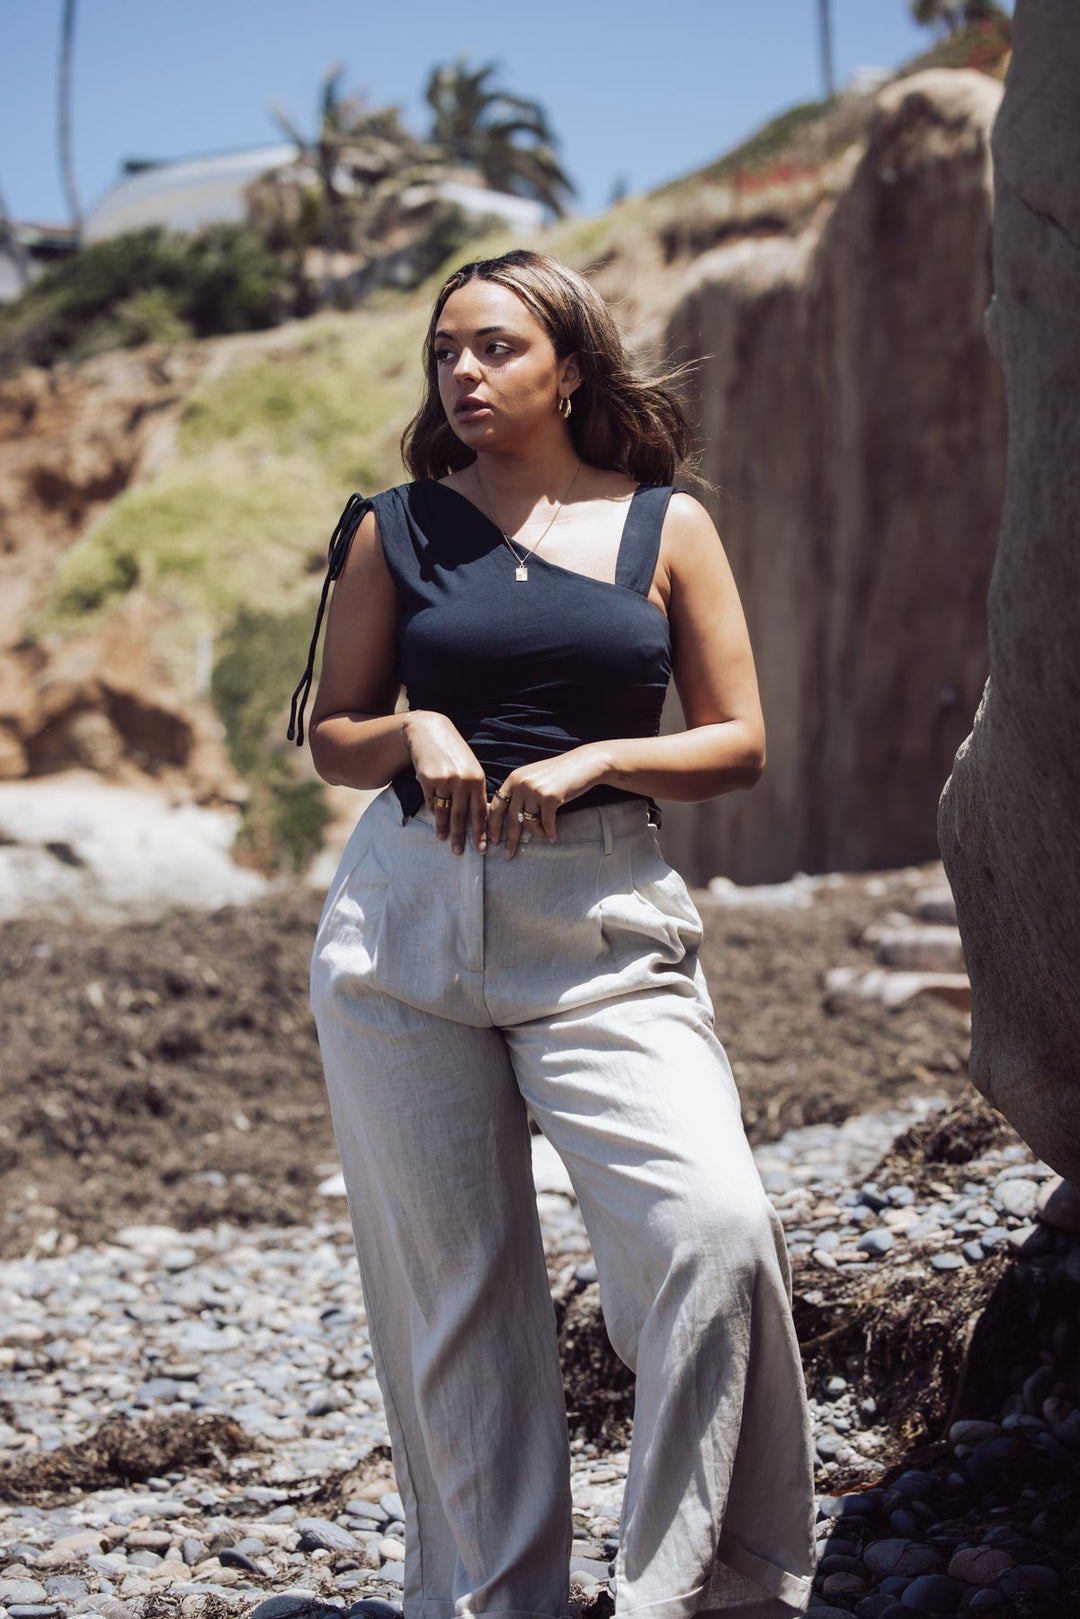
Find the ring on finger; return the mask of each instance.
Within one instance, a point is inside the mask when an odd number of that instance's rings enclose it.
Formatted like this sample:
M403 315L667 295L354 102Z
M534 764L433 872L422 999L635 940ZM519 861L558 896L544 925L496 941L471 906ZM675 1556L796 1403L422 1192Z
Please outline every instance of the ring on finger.
M509 796L504 793L499 789L496 789L493 796L499 799L504 804L509 805L510 801Z
M534 822L540 819L539 813L523 810L519 812L519 821L526 822Z
M433 795L433 807L437 810L445 810L450 808L452 804L452 800L449 796Z

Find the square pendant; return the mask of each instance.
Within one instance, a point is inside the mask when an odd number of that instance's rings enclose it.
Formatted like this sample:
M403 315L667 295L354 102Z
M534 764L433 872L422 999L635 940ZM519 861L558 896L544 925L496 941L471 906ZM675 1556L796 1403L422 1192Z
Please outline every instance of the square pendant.
M515 578L517 582L527 582L528 578L528 570L526 565L522 563L518 565L515 571Z

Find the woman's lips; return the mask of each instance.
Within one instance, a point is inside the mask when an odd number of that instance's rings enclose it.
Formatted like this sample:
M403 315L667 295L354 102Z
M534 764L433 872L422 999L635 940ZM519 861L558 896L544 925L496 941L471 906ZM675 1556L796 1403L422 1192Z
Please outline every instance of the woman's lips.
M477 419L491 414L491 407L484 402L477 400L467 399L458 402L454 409L455 419L467 421Z

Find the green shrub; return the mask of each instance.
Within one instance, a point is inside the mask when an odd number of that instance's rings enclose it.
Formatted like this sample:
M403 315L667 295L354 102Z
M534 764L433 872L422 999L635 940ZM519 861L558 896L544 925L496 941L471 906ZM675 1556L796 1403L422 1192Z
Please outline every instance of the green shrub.
M284 712L306 658L311 622L308 612L281 614L242 606L222 638L221 651L212 671L211 698L224 726L233 766L247 779L249 794L235 848L249 863L269 872L283 868L299 873L321 846L323 832L331 816L321 782L296 778L298 752L284 740Z
M283 739L284 725L273 738L270 731L277 724L305 663L312 619L306 611L283 614L241 606L223 636L211 676L211 698L225 728L227 744L233 764L245 778L256 772Z
M216 224L188 236L153 227L90 244L51 268L0 314L0 369L9 370L25 364L50 365L59 360L83 358L110 348L269 328L291 316L307 314L314 308L314 295L299 269L297 258L274 250L261 229L243 224Z

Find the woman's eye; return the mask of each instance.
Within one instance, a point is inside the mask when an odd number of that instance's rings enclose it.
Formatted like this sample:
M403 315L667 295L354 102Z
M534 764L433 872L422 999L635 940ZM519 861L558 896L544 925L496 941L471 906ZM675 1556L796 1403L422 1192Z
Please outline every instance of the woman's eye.
M453 351L446 347L438 348L434 351L437 363L444 363L448 360L453 358Z
M489 343L488 352L493 354L510 352L510 344L496 340Z

